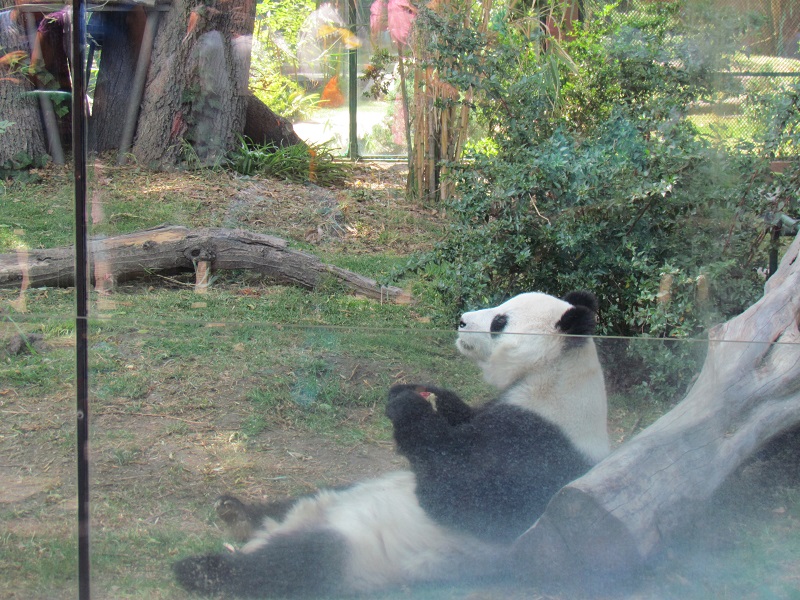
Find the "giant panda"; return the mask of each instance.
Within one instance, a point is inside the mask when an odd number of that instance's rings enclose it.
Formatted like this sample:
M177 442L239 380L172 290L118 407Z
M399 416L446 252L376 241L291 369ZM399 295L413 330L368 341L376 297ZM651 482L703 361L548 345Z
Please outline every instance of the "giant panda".
M501 391L498 399L473 409L452 392L429 385L400 385L390 389L386 412L393 425L398 451L409 459L411 470L390 473L339 490L323 490L292 502L262 507L247 506L228 496L219 501L218 512L258 523L249 540L236 551L185 558L172 566L177 580L188 591L244 597L306 597L366 593L397 585L494 577L505 573L511 541L534 523L555 491L590 468L608 453L605 385L593 341L587 337L594 331L597 303L591 293L573 292L562 300L542 293L524 293L496 307L463 314L456 343L458 350L480 367L486 380Z
M466 313L461 317L456 347L480 366L486 381L502 391L497 399L474 409L451 391L425 385L399 385L390 390L387 414L394 426L394 435L398 451L408 458L417 481L416 494L422 508L439 523L486 540L510 542L523 533L542 512L553 494L567 483L580 476L608 454L607 405L603 375L592 338L584 337L594 333L597 304L593 295L575 291L562 300L540 293L522 294L497 307Z

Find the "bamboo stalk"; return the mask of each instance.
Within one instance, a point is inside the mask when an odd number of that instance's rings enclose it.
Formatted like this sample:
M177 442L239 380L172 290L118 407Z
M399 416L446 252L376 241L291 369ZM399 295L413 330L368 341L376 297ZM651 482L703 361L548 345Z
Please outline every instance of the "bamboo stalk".
M399 42L397 47L398 53L398 67L400 76L401 88L401 92L404 114L404 122L406 141L408 169L409 169L406 188L410 190L412 182L415 180L415 168L413 157L413 150L411 132L411 118L408 93L406 79L404 55L403 54L402 46Z

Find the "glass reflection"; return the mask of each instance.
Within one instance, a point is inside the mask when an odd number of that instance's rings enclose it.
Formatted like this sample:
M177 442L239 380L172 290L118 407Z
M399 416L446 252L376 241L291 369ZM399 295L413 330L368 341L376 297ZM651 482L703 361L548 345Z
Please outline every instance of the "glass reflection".
M70 175L61 169L70 143L68 73L62 49L65 12L57 5L38 6L18 1L4 4L0 12L0 417L0 595L5 598L77 596L77 560L74 357L75 353L74 290L58 286L73 283L71 253L63 248L72 242L74 221L71 209L73 186ZM57 164L47 174L39 170L49 163ZM62 251L44 251L60 246Z
M97 5L90 16L92 101L90 219L93 240L91 329L93 589L99 598L191 598L176 582L173 565L188 557L241 551L264 501L285 509L287 499L377 479L410 466L393 441L394 426L385 414L390 389L397 384L426 384L452 390L472 404L490 401L497 393L455 348L456 331L436 329L415 309L350 297L330 281L314 292L274 286L252 275L211 270L211 255L194 256L167 269L149 269L136 262L157 244L139 237L135 259L111 252L126 244L119 237L167 222L186 227L241 227L285 236L323 256L353 250L330 260L383 275L399 262L394 254L371 263L357 256L377 247L408 253L418 242L399 241L395 231L406 227L425 239L441 232L415 213L376 232L371 212L394 217L401 207L400 191L390 200L372 198L376 188L352 186L345 194L317 190L305 210L288 207L286 187L276 190L272 181L234 176L220 170L183 173L183 180L148 167L219 167L231 127L224 106L244 102L248 71L257 96L270 107L284 106L303 139L348 146L347 112L353 83L349 60L356 49L359 74L385 49L384 67L393 72L415 8L410 3L377 1L354 2L355 13L340 3L258 3L254 26L239 3ZM725 359L706 371L707 397L694 408L678 404L698 383L708 349L705 340L595 339L608 393L608 430L612 451L630 449L641 430L697 417L686 439L703 446L688 458L677 440L665 438L652 453L652 464L702 473L717 491L710 497L676 486L655 488L665 496L687 494L680 507L694 516L663 511L656 527L666 538L642 568L624 581L604 581L603 595L701 598L727 595L792 597L797 581L798 466L794 380L789 376L785 396L768 396L768 366L797 364L796 344L719 342L728 357L755 356L753 369ZM0 597L33 598L74 597L76 588L74 422L74 297L69 250L57 255L66 267L56 268L53 250L72 244L71 177L52 167L44 180L2 182L0 326L0 521ZM57 6L18 5L0 11L2 58L0 85L0 164L22 150L61 163L70 138L65 95L70 93L66 54L58 51L68 12ZM523 580L480 578L475 563L440 582L416 584L400 577L372 591L378 597L529 597L543 593L536 560L520 545L511 563ZM385 81L377 77L357 83L360 151L368 155L403 152L407 142L401 86ZM746 387L751 393L728 421L715 418L713 410L731 409ZM622 470L617 499L633 487L635 472ZM298 560L317 570L312 546ZM558 345L562 338L540 335L541 345ZM229 35L231 19L249 33ZM600 595L593 581L585 596Z

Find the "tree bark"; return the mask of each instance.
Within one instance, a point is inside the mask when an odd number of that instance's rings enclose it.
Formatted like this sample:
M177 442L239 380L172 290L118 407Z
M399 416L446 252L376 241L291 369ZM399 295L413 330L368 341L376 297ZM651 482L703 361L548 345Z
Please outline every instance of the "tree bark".
M139 6L127 11L109 11L93 13L90 20L90 31L99 37L101 52L90 123L90 146L94 151L101 152L119 148L128 105L131 100L134 74L142 37L143 24L145 19L144 9Z
M695 384L681 403L581 478L565 487L554 497L542 517L515 544L516 572L529 579L570 581L587 576L613 578L630 573L649 560L679 526L687 524L729 475L769 441L800 425L800 261L800 235L787 252L776 274L768 280L763 298L744 313L711 330L707 358Z
M23 15L16 13L6 13L9 20L4 26L0 26L0 58L7 59L0 64L0 121L11 122L4 131L0 129L0 168L4 165L11 166L10 162L17 157L29 160L40 157L46 153L46 146L39 111L38 100L31 92L35 89L27 77L27 69L31 51ZM27 57L20 64L10 58L16 51ZM30 165L24 164L23 168Z
M193 270L198 263L207 262L215 270L247 269L255 271L278 283L313 289L329 279L334 279L354 294L390 302L405 303L410 302L410 296L400 288L380 285L375 281L348 270L324 263L312 255L288 248L288 242L280 238L238 230L213 228L192 230L178 226L163 226L140 232L93 241L89 246L92 264L102 261L105 265L100 269L91 269L119 281L141 277L153 272L177 272ZM74 285L74 250L70 247L43 250L28 250L26 260L21 262L16 254L0 254L0 288L20 288L26 275L30 286L68 287Z
M256 145L273 145L277 147L284 147L303 143L296 133L290 121L276 114L255 96L251 95L248 99L244 135Z
M171 168L179 161L188 144L193 148L193 158L203 164L214 164L231 148L244 127L248 93L247 88L250 59L250 47L255 15L255 0L217 0L206 5L199 5L188 0L174 0L161 20L154 47L132 152L140 163L156 168Z

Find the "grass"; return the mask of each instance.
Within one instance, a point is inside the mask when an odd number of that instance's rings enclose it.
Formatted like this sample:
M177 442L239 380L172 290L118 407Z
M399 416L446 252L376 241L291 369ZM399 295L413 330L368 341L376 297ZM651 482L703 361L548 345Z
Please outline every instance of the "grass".
M92 561L94 594L101 598L190 598L173 584L169 563L188 554L219 550L230 540L214 519L212 504L218 494L231 492L257 501L310 491L321 485L339 485L404 466L394 453L383 405L387 387L400 381L433 381L476 401L492 397L476 369L460 360L454 348L454 324L434 326L425 305L390 305L342 294L334 285L311 291L270 284L244 272L219 275L206 295L194 294L191 274L117 283L110 297L93 296L89 328L92 441ZM0 475L6 483L0 491L0 598L48 598L75 595L74 291L48 288L26 290L26 313L12 308L20 292L0 289ZM94 230L108 236L162 221L193 226L238 226L287 237L294 246L323 256L326 261L374 277L384 277L413 251L430 245L442 232L442 216L427 208L406 204L399 190L402 173L355 170L346 187L336 190L239 178L219 171L166 175L103 166L97 170L104 221ZM666 558L641 575L630 598L794 598L800 495L797 478L777 483L756 470L723 490ZM62 194L69 176L55 169L34 185L9 184L5 190L0 242L5 250L69 244L72 233L58 229L71 211ZM614 443L623 443L667 408L616 394L611 398L611 432ZM559 598L528 587L489 586L478 592L467 584L445 588L414 588L413 598ZM636 375L611 340L602 340L601 351L618 362L605 364L607 373L631 381ZM42 348L11 355L5 342L19 332L44 336ZM784 476L794 463L783 460L770 467ZM400 589L379 598L406 598L413 592Z
M239 145L231 154L229 159L231 168L238 173L248 176L260 175L302 183L308 181L325 186L343 184L350 172L348 163L336 161L331 149L327 145L319 144L304 145L300 144L282 147L271 144L261 146L253 145L250 140L240 139Z
M68 172L59 170L51 173L45 180L34 184L25 184L17 182L8 182L4 188L0 188L0 202L3 208L0 218L0 252L10 252L18 250L50 247L70 244L74 238L73 227L73 187Z

